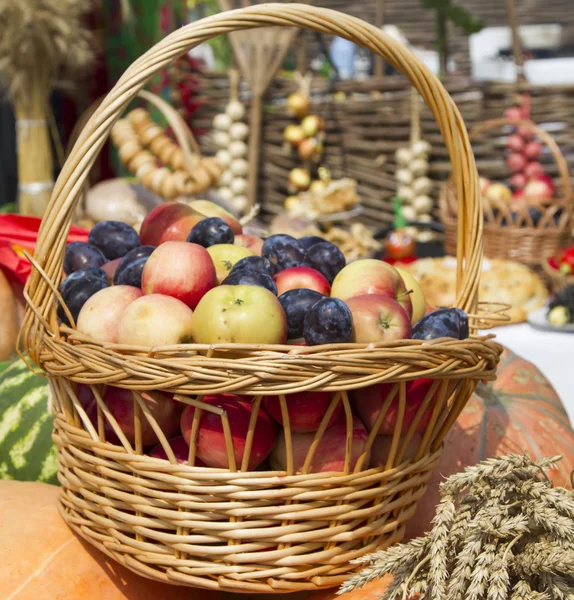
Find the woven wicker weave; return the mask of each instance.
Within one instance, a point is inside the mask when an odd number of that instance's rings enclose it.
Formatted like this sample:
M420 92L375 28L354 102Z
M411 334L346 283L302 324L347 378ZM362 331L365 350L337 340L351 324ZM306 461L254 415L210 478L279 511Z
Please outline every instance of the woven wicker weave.
M85 178L113 125L150 77L179 55L214 36L236 30L272 26L297 26L349 38L385 58L408 77L436 116L451 156L458 189L460 233L457 305L474 315L478 313L477 293L482 253L482 216L477 173L465 126L453 102L436 78L404 48L372 26L337 12L296 4L265 4L215 16L178 30L134 63L112 90L85 127L56 184L41 230L26 294L28 307L21 336L29 357L48 374L54 398L55 434L59 454L62 514L75 531L121 563L147 577L178 584L252 593L310 590L338 585L353 568L350 559L398 541L440 453L442 440L465 405L478 381L494 378L501 347L490 339L476 335L467 340L408 341L368 345L346 344L314 347L221 345L217 346L184 345L149 349L96 343L57 323L56 308L68 227ZM227 435L228 470L179 465L142 395L145 390L170 391L180 403L196 405L189 464L193 464L197 428L202 409L219 415ZM246 471L261 395L278 395L282 406L287 460L286 471ZM285 396L304 389L335 392L301 471L294 473L292 441ZM392 389L355 463L351 460L352 416L348 391L386 382ZM201 401L206 393L236 393L253 397L253 414L242 464L235 464L227 413ZM346 455L342 471L327 473L308 472L336 403L341 403L347 429ZM101 398L104 384L133 390L135 439L130 444ZM369 466L369 452L380 424L393 402L397 416L385 466ZM435 380L410 424L406 420L406 382L425 377ZM141 425L145 418L153 427L171 462L143 455ZM96 397L98 417L94 427L78 398L77 383L90 384ZM119 446L106 441L106 421L120 439ZM424 415L428 422L419 438L413 435ZM471 318L474 335L480 322L477 316Z
M574 197L567 164L558 146L550 135L533 123L524 121L511 121L507 119L493 119L480 124L471 130L469 138L473 141L485 132L503 127L524 125L528 126L551 152L559 171L559 187L560 197L554 200L550 206L544 210L542 216L535 226L527 208L517 211L518 216L514 219L511 214L512 206L499 206L495 213L489 205L485 207L484 222L484 252L487 257L520 261L539 271L541 257L552 255L557 249L566 245L571 234ZM441 218L445 226L445 248L448 254L455 254L457 239L457 217L458 211L455 186L450 182L442 190L439 203ZM555 220L554 215L562 209L560 217Z

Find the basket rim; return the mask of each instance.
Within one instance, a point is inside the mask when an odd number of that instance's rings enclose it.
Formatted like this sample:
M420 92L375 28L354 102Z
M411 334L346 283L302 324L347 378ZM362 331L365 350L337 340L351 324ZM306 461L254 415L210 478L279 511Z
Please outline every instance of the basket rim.
M218 353L214 347L202 346L210 355L190 354L191 345L173 346L129 354L118 350L117 345L49 337L44 340L44 348L40 356L46 376L89 385L109 385L141 392L165 392L194 395L228 394L250 396L285 395L306 391L340 392L363 388L378 384L429 378L441 380L463 379L477 381L494 379L502 346L488 335L464 340L447 338L427 342L412 340L408 343L396 342L369 344L336 345L332 347L253 346L238 354L238 345L218 345ZM23 356L30 366L29 357Z

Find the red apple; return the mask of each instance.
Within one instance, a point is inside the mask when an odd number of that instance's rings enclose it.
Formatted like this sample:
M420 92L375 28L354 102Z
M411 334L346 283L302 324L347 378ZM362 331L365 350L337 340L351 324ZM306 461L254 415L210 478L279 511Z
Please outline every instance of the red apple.
M199 344L226 344L230 343L247 344L284 344L287 338L287 319L278 298L271 292L263 287L247 285L228 286L224 285L210 290L199 303L194 312L191 325L191 332L194 341Z
M554 194L554 190L553 186L548 185L547 181L541 180L530 180L524 189L524 195L528 198L534 198L542 200L551 200Z
M379 435L375 439L371 448L371 461L370 466L373 467L385 466L390 455L392 444L393 436L388 436ZM415 457L423 437L419 434L414 434L407 444L405 449L400 459L400 463L405 462ZM401 439L399 443L399 449L402 444ZM395 465L399 464L395 457Z
M188 464L189 451L189 447L182 435L168 440L170 446L174 454L176 459L179 464ZM160 443L150 451L149 455L155 458L169 460L166 452L162 445ZM203 462L196 457L195 459L194 466L205 466Z
M141 290L135 287L122 285L118 285L102 289L89 298L83 306L79 314L77 322L77 331L89 336L95 341L104 343L106 342L113 343L117 342L118 325L122 316L129 305L142 296Z
M329 297L331 289L328 280L318 271L309 267L299 266L285 269L276 274L274 278L278 289L278 296L290 290L304 288L316 291Z
M237 469L241 468L252 411L252 403L247 399L233 395L208 395L203 398L203 402L223 409L227 415L231 432L233 450ZM197 457L209 467L218 468L229 468L228 456L222 420L218 415L205 410L201 412L197 443ZM277 435L277 427L264 409L260 408L255 426L252 445L248 463L248 470L254 470L267 458L275 443ZM189 405L184 409L181 419L181 430L186 443L190 443L191 431L196 407Z
M556 190L554 182L551 176L548 175L544 173L542 173L532 178L531 180L538 181L542 181L546 183L552 191L553 195L554 194Z
M174 298L157 294L151 294L137 299L124 311L118 326L117 343L122 344L149 347L187 343L192 340L191 334L192 310L182 302Z
M262 249L264 241L262 239L250 234L240 234L235 236L234 244L240 246L246 247L253 252L258 256L261 256Z
M286 401L291 431L301 433L316 431L319 429L322 420L332 400L333 394L325 392L311 392L307 391L286 395ZM264 398L264 406L266 410L278 423L283 424L280 401L278 396L269 396ZM342 408L341 402L338 402L331 418L328 423L328 427L333 424Z
M256 254L253 251L240 245L230 244L217 244L207 248L207 251L212 261L215 268L217 282L220 284L226 279L234 265L240 260L249 256L253 256Z
M178 241L171 241L163 244L155 249L145 264L142 275L142 291L146 294L162 294L178 299L191 308L195 308L203 296L216 285L216 274L214 265L207 250L198 244Z
M345 302L351 311L353 319L353 342L359 343L388 342L403 339L409 339L411 335L411 319L398 302L389 297L378 295L366 295L350 298Z
M238 220L229 212L215 203L205 200L197 200L190 203L189 205L193 212L202 218L211 217L218 217L225 221L231 228L234 234L242 234L242 227Z
M101 268L106 274L108 278L109 283L112 284L115 273L118 266L122 259L121 257L108 262L104 264Z
M82 407L86 410L95 402L95 396L90 386L83 384L77 384L76 389L76 394L79 401Z
M134 403L134 397L131 390L110 386L105 389L103 400L120 427L126 438L131 444L135 444ZM178 431L179 420L181 412L180 403L168 396L158 392L142 392L142 396L153 417L167 438L173 437ZM140 410L141 420L142 446L148 446L160 442L148 420ZM106 441L115 444L119 444L119 439L110 424L104 416ZM97 405L94 401L86 411L97 431Z
M362 389L353 391L352 394L355 410L370 431L374 425L380 411L392 390L394 384L379 384ZM433 383L431 379L418 379L407 383L406 394L406 406L402 428L403 435L408 430ZM393 435L398 418L399 406L399 393L397 392L388 409L379 428L378 435ZM432 399L429 407L422 416L415 430L418 434L423 431L429 423L432 411Z
M141 226L140 231L140 241L142 245L147 245L158 246L163 243L169 241L185 241L194 225L203 218L195 212L186 204L176 202L170 203L165 202L157 206L148 213Z
M332 426L325 431L314 454L309 472L344 472L346 453L347 427L345 412L342 411ZM298 473L302 470L316 433L292 433L293 461L294 471ZM352 421L353 426L352 435L351 454L348 468L352 471L362 453L368 437L364 424L354 415ZM287 466L284 431L281 431L274 449L271 455L271 465L274 470L285 471ZM369 464L370 457L366 456L365 467Z
M350 298L369 294L385 296L397 300L411 320L413 310L412 303L405 284L399 272L391 265L383 261L372 259L362 259L350 263L339 272L332 284L331 291L331 297L346 300Z

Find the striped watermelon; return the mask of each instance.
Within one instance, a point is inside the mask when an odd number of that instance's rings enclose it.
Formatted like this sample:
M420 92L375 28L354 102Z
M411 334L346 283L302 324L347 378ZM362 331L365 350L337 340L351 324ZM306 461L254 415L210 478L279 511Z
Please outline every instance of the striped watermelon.
M51 438L53 423L53 417L48 408L48 387L46 379L29 371L25 363L20 359L16 359L0 370L0 479L10 479L24 481L36 481L57 484L57 463L56 450Z

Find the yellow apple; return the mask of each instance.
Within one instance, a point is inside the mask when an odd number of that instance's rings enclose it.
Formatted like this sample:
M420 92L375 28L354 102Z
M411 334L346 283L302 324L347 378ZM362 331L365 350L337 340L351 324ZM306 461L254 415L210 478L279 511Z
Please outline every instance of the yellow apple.
M287 320L281 304L275 295L263 287L247 285L232 286L224 285L212 289L200 301L193 314L191 325L191 332L194 341L199 344L226 344L230 343L247 344L284 344L287 338Z
M395 267L401 276L406 286L407 290L412 290L412 294L410 294L413 309L411 323L413 325L425 315L426 307L426 300L422 289L420 285L410 272L400 267Z
M207 248L207 251L211 257L216 271L217 284L221 284L236 263L240 260L249 256L256 256L255 252L243 246L232 244L217 244Z
M242 227L238 220L230 213L222 207L208 200L196 200L189 203L189 205L194 213L204 218L209 217L217 217L222 219L229 225L233 232L233 233L238 235L242 233Z
M331 297L345 301L353 297L365 295L382 295L396 300L406 312L410 320L412 313L412 303L404 282L396 269L388 263L375 259L362 259L350 263L337 274L331 286Z

